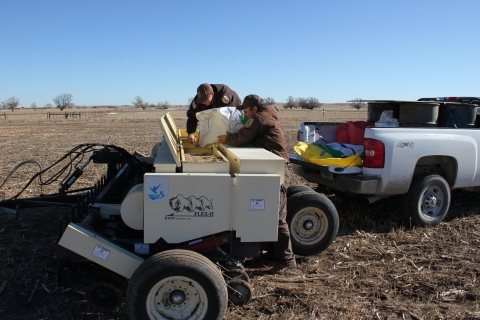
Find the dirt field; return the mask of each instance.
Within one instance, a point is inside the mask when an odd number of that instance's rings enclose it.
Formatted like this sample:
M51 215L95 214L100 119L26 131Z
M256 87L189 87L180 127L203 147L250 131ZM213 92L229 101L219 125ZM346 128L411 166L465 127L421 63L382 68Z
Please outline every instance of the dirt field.
M282 275L270 275L264 271L274 262L258 259L248 260L245 264L253 285L255 296L249 304L241 308L230 306L225 319L480 319L480 254L480 205L477 194L458 190L452 192L452 204L446 221L433 228L412 228L398 219L400 198L390 198L367 206L331 193L326 193L336 206L340 216L340 228L338 236L332 246L320 255L308 257L297 257L299 268ZM128 319L124 308L113 314L104 314L92 311L84 300L85 287L73 281L66 287L59 287L55 276L48 271L55 258L59 213L48 209L22 210L16 220L12 213L0 211L0 319ZM31 118L25 110L24 117L0 119L0 185L14 167L23 161L34 159L44 168L50 165L77 145L84 143L108 143L148 155L154 143L161 140L161 133L157 122L164 111L155 111L122 117L111 115L93 116L80 119L61 119ZM338 109L328 111L280 110L290 152L295 143L298 123L303 120L319 120L366 119L366 113ZM28 164L17 171L4 186L0 186L0 200L12 197L38 169L37 164ZM89 186L105 169L99 164L93 171L81 177L77 186ZM185 122L185 110L171 110L178 127L183 127ZM31 186L25 192L25 197L50 190ZM306 184L315 188L294 174L292 184Z

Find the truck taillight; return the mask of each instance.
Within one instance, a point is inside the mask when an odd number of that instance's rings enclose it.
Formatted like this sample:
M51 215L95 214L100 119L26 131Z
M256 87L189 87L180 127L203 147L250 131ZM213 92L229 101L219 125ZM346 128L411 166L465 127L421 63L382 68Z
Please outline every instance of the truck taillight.
M297 130L297 134L296 137L297 141L300 141L300 130Z
M384 144L380 141L372 139L366 138L364 141L364 157L363 166L367 168L384 168L384 158L385 154L384 149Z

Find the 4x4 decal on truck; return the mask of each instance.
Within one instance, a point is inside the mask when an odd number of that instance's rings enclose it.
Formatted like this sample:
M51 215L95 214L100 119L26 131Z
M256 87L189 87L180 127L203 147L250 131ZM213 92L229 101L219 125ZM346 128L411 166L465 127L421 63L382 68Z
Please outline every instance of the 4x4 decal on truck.
M175 212L166 216L167 220L174 216L187 217L213 217L214 215L213 206L212 201L208 199L204 196L198 198L193 195L187 198L181 194L169 199L170 206ZM179 213L184 212L185 211L187 212L179 216L178 212Z
M400 142L395 146L398 147L402 148L406 147L410 147L412 148L414 147L414 143L412 142Z

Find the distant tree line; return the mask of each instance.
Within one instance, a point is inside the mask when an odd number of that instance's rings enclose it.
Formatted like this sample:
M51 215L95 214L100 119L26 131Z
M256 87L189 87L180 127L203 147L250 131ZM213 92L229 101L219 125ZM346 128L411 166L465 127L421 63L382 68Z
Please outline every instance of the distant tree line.
M348 101L351 102L351 107L356 109L359 110L366 107L367 105L366 101L365 101L360 98L358 98Z
M19 106L20 102L20 100L19 99L15 97L12 97L5 100L5 101L1 103L2 109L11 109L12 112Z
M69 94L63 93L65 94L61 94L53 99L54 102L57 108L61 109L59 110L63 110L66 108L73 108L74 106L74 104L72 102L73 96L70 94Z
M132 103L136 108L140 108L144 110L145 110L150 107L150 108L165 109L165 110L170 108L170 105L168 101L167 100L158 102L156 105L152 103L153 104L149 104L149 103L144 101L141 97L137 95Z
M290 95L287 99L286 103L284 104L284 108L289 109L297 108L308 109L314 109L319 108L324 104L318 101L318 99L314 97L302 98L303 97L295 98L291 96Z
M57 109L63 110L67 108L74 108L75 104L72 102L73 98L72 94L63 93L52 99ZM140 96L136 96L132 103L135 107L145 109L149 108L166 109L170 109L170 104L167 100L158 102L157 104L150 104L144 101ZM12 112L19 107L20 103L20 99L16 97L11 97L0 103L0 109L11 109ZM30 105L30 109L36 110L39 108L35 102ZM48 108L54 107L49 103L44 106Z
M302 109L314 109L319 108L324 104L314 97L305 98L301 97L295 98L289 95L284 106L285 109L301 108ZM170 104L167 100L158 102L157 104L150 104L144 101L141 97L137 95L132 103L134 107L143 109L144 110L148 108L164 109L165 110L171 108ZM58 109L63 110L67 108L74 108L75 104L72 102L73 98L72 94L63 93L52 99ZM20 104L19 98L15 97L11 97L0 103L0 109L9 109L13 112ZM359 110L367 106L367 102L359 98L347 101L351 103L351 107ZM267 97L263 99L266 105L273 105L276 103L273 97ZM30 105L30 109L37 110L38 106L35 102ZM192 103L193 99L192 97L188 99L188 104ZM46 105L47 108L52 107L51 103Z
M57 108L61 109L59 110L63 110L66 108L72 108L75 106L72 102L73 96L70 94L65 93L53 98L53 100ZM1 103L1 108L4 109L11 109L12 112L19 107L20 103L20 102L19 98L15 97L11 97L2 102ZM38 106L35 102L30 105L30 109L37 110ZM52 107L52 105L47 103L46 107Z

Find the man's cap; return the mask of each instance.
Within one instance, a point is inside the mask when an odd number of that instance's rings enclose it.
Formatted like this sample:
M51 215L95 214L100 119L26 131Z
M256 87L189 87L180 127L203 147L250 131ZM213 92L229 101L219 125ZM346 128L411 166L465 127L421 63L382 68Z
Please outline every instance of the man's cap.
M265 104L264 103L263 99L259 97L260 96L253 94L249 94L251 95L247 95L244 99L242 105L235 107L239 110L243 110L247 108L256 106L260 108L261 107Z
M197 96L196 103L199 104L205 104L206 100L207 102L208 94L209 94L213 92L213 89L211 85L207 83L202 83L197 89Z

